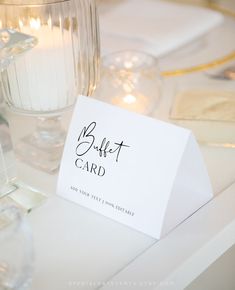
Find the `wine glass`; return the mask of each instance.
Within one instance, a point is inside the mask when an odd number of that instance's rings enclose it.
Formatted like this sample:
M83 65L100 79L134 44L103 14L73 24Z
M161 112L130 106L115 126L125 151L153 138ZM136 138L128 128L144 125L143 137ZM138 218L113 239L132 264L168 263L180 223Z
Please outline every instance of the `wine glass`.
M20 55L26 51L31 49L32 48L37 44L37 40L36 38L16 31L11 29L0 29L0 72L3 72L14 59L15 57ZM3 109L3 96L4 95L0 94L0 104L1 112Z
M12 149L12 145L6 120L4 118L4 107L2 106L0 113L0 177L0 198L10 193L16 189L16 187L13 183L16 177L16 172L14 164L14 159ZM0 29L0 72L4 71L15 58L34 47L37 43L36 38L28 35L23 34L11 29ZM2 95L0 95L0 104L2 100Z

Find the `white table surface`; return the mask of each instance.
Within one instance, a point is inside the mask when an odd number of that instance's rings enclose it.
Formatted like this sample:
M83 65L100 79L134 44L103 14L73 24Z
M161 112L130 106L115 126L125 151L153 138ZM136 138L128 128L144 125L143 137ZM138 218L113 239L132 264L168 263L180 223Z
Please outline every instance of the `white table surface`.
M137 285L147 281L151 282L146 289L183 289L231 246L235 241L235 154L235 149L200 146L201 150L207 166L215 195L214 199L159 242L147 236L84 208L55 196L56 180L57 176L44 173L36 170L22 163L18 163L20 176L24 180L42 189L49 197L46 203L32 212L29 216L34 235L35 257L35 269L32 290L40 290L91 289L97 289L102 282L112 280L117 289L124 289L124 282L128 282L128 289L136 289ZM33 122L28 122L28 126L22 130L18 129L26 122L20 117L14 116L17 125L15 135L30 128ZM162 111L168 102L167 91L161 106ZM104 289L110 289L109 283ZM170 87L171 81L166 85Z
M106 285L101 289L137 289L144 282L150 283L143 289L183 289L188 285L231 246L235 243L235 149L200 146L210 176L215 196L213 200L199 210L159 242L141 233L124 226L84 208L64 200L55 195L56 181L57 176L44 173L36 170L22 163L18 163L19 173L21 178L39 188L48 195L48 200L44 205L34 210L29 216L34 236L35 258L35 270L33 279L32 290L99 289L101 284L106 281ZM161 103L156 111L155 115L163 119L172 97L170 91L174 83L170 79L165 82L165 90ZM34 122L27 122L18 116L11 116L14 139L20 138L20 133L29 131Z

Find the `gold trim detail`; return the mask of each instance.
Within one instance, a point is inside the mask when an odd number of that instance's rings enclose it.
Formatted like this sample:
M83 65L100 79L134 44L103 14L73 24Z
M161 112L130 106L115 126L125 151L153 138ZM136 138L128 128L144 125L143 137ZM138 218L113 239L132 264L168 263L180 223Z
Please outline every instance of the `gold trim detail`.
M200 72L220 66L229 62L235 60L235 50L233 50L233 51L226 55L220 58L214 60L210 62L203 64L196 65L191 67L184 68L173 70L165 71L161 72L161 76L164 77L175 77L184 75L196 72ZM220 12L224 14L225 15L235 18L235 12L227 9L216 4L210 2L205 4L203 4L198 6L203 6ZM175 2L181 2L179 1L175 1L170 0L170 1Z
M209 69L214 68L227 63L233 60L235 60L235 51L234 51L229 54L225 56L208 63L202 64L199 65L186 68L169 71L165 71L161 72L161 75L164 77L172 77L181 76L187 74L196 72L205 71Z

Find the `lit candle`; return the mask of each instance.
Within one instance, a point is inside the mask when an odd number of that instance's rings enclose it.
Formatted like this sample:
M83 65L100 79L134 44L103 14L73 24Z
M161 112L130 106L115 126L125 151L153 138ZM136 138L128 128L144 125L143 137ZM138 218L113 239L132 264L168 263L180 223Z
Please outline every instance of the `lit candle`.
M128 50L111 54L104 57L102 63L102 71L100 83L95 93L95 97L99 99L104 100L114 105L139 113L147 115L152 113L154 109L156 109L161 93L161 80L156 60L155 58L142 52Z
M40 111L38 112L54 111L63 108L72 103L72 99L76 96L76 90L75 86L76 82L75 77L72 41L70 31L62 30L58 27L51 27L51 21L49 18L47 25L41 24L40 19L31 18L29 22L28 26L24 25L23 20L19 20L20 31L24 33L35 36L38 40L38 44L33 50L16 60L16 62L8 68L8 75L11 98L14 107L29 111Z
M112 102L113 104L128 110L143 114L147 112L145 111L148 111L149 102L147 97L139 93L128 93L121 96L120 95L112 98Z

